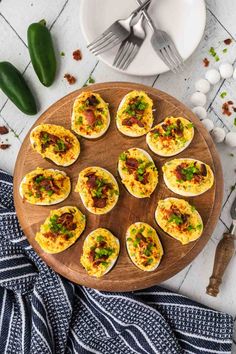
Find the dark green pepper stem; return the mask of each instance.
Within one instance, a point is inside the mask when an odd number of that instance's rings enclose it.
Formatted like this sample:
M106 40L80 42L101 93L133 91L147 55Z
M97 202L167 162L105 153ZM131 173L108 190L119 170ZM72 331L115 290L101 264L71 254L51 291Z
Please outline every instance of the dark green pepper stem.
M22 112L28 115L34 115L37 113L37 109L35 100L24 78L20 72L11 63L7 62L0 62L0 87L6 95Z
M47 20L43 19L39 21L39 25L40 24L44 26L46 26L46 21Z
M41 20L40 22L31 24L28 29L27 33L28 43L28 47L33 67L40 81L43 85L47 87L51 86L55 78L57 65L56 60L52 39L50 32L46 26L46 20Z

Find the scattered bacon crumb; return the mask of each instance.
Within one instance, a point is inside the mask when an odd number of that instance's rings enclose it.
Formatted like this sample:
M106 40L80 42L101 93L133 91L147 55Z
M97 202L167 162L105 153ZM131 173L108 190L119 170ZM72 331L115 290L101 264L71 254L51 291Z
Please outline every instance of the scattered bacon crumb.
M232 39L230 38L226 39L225 38L224 42L226 45L230 45L232 43Z
M70 85L74 84L76 82L76 78L73 76L67 73L67 74L64 75L64 77Z
M210 62L209 61L206 57L205 59L204 57L203 62L204 67L208 67Z
M78 49L74 51L73 54L73 59L77 61L81 60L82 59L82 55L80 50Z
M3 135L8 133L9 131L9 129L5 126L0 126L0 135Z
M228 101L228 105L233 105L233 101L229 100L231 101Z
M236 107L232 107L234 112L236 112Z
M224 115L231 116L232 113L231 113L229 109L230 107L229 108L230 103L229 102L232 102L230 101L228 102L225 102L222 106L222 112Z
M5 150L7 149L12 145L8 144L0 144L0 149Z

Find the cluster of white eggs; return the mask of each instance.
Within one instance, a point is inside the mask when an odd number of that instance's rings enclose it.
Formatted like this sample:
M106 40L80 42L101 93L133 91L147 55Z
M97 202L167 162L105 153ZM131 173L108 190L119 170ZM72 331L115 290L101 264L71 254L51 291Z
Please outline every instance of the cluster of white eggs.
M217 143L226 142L224 143L231 147L236 147L236 132L230 132L226 134L224 129L219 127L215 127L212 121L207 116L207 112L204 107L207 101L207 97L206 95L210 90L212 85L217 84L221 79L227 79L233 77L236 81L236 71L230 63L223 63L219 66L219 70L215 69L211 69L207 71L205 75L205 79L201 79L196 82L195 85L196 92L192 94L190 100L194 107L192 110L199 118L202 122L202 123L210 133L214 141Z

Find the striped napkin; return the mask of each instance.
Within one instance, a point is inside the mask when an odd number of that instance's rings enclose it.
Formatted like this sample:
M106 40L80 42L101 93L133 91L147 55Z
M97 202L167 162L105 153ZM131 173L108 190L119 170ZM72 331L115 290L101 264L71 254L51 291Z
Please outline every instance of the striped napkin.
M173 293L156 286L146 290L129 293L114 293L102 292L73 284L56 273L41 260L29 244L19 226L14 207L12 195L12 177L0 170L0 238L1 242L0 253L0 353L15 354L77 353L82 354L89 353L112 354L146 354L159 353L163 354L202 353L231 353L233 320L230 315L218 312L197 303L179 294Z

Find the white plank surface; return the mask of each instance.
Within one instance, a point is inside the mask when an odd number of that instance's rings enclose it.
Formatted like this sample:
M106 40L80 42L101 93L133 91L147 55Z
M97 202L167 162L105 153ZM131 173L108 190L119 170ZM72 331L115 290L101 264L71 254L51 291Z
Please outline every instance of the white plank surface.
M0 152L0 168L13 173L14 165L20 145L31 126L44 110L54 102L70 92L82 86L91 75L97 82L114 81L129 81L147 84L168 92L176 97L189 106L189 97L194 91L194 82L199 78L204 77L206 70L202 64L202 59L207 56L211 61L211 67L217 67L220 63L215 63L208 53L210 46L216 47L222 61L227 60L234 63L236 59L236 42L229 46L227 54L223 54L222 50L225 46L223 40L230 37L236 39L236 24L235 20L236 6L235 0L207 0L207 23L204 36L198 48L187 62L183 73L176 75L169 73L158 76L143 78L121 74L108 67L98 60L87 51L79 24L79 0L57 0L53 1L41 0L25 0L21 1L9 0L1 0L0 5L0 60L8 60L15 64L25 76L33 90L37 95L40 112L34 117L28 117L17 110L11 102L0 91L0 125L7 124L11 130L9 134L2 137L0 142L7 142L11 144L11 149ZM236 296L235 273L236 261L235 256L227 269L223 282L220 295L215 299L205 294L205 288L212 270L213 260L216 246L223 233L231 224L229 210L236 193L230 188L236 183L236 151L221 144L217 146L220 154L225 178L223 207L220 219L210 241L198 257L184 270L164 283L166 287L184 294L211 307L231 313L236 318ZM56 82L49 88L44 88L38 81L31 65L27 48L26 30L29 23L46 18L54 39L59 64ZM216 85L208 96L207 104L209 116L217 126L222 126L227 131L235 128L233 124L236 114L229 118L225 118L221 113L222 100L219 95L222 91L227 91L227 99L236 100L236 80L222 81ZM78 79L75 85L69 86L62 76L68 72L72 74ZM78 48L82 49L83 59L80 63L72 60L72 51ZM65 52L65 57L60 56L61 51ZM236 353L236 345L232 351Z

